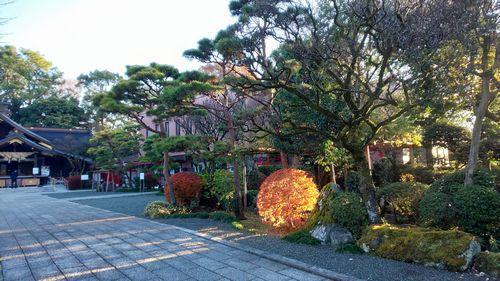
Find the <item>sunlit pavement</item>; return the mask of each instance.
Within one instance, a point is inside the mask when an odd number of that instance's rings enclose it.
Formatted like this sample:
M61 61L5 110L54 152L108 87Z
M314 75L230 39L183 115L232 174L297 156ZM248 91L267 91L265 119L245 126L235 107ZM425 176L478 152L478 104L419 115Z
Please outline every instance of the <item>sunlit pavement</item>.
M149 220L103 210L41 195L42 189L19 189L14 190L8 189L0 189L0 257L4 281L17 280L322 280L321 277L257 256L241 250L199 237L172 226L156 223Z

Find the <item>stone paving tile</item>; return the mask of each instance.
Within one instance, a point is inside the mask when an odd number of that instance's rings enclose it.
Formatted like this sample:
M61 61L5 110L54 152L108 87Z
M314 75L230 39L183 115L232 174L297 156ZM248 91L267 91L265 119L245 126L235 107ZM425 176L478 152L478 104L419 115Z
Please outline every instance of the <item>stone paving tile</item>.
M260 267L276 272L288 268L286 265L279 263L266 259L262 258L258 258L249 262L252 263Z
M4 270L4 276L3 276L5 281L29 280L33 280L33 277L31 271L29 267L24 267L20 268L15 268L15 270Z
M226 266L222 263L215 260L213 260L209 258L198 258L200 259L195 259L191 261L205 268L213 271L217 269L219 269L224 267Z
M297 280L306 281L320 281L324 279L320 277L309 273L292 268L288 268L283 270L279 271L279 273L287 276Z
M288 280L292 278L299 280L322 280L318 277L225 245L210 241L168 225L155 223L148 220L97 209L64 200L59 200L44 196L32 191L28 192L21 190L6 192L2 190L0 198L0 261L5 281L16 280L61 280L84 281L119 280L259 280Z
M102 268L92 269L91 272L92 272L94 276L101 280L125 280L129 278L123 274L119 269L112 267L105 267L107 268Z
M291 280L289 277L264 268L256 268L251 271L252 274L259 277L260 278L271 281L282 281Z
M248 281L252 280L256 278L256 276L238 269L230 267L226 267L215 270L215 272L231 280L240 281Z
M179 281L188 279L191 277L186 274L182 272L181 271L167 265L164 265L163 269L154 270L151 272L160 278L164 280L175 281Z
M197 280L211 281L220 280L224 277L220 275L201 267L197 267L185 272L188 275L192 277Z
M120 271L133 281L138 280L136 281L146 280L150 280L155 278L158 277L151 272L140 266L136 266L134 267L127 268L123 269L120 269Z

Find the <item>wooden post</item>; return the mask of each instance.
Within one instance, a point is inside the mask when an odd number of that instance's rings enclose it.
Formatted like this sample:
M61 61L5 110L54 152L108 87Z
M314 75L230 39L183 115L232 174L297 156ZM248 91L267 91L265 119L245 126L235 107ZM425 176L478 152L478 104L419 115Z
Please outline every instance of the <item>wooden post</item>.
M370 144L366 145L366 157L368 164L369 169L370 171L370 175L372 172L372 164L369 145Z
M109 182L110 178L109 180L110 173L109 175L109 169L107 172L106 186L105 191L108 192L109 186Z
M335 168L334 164L331 164L331 169L332 181L335 185L336 183L337 185L335 172Z

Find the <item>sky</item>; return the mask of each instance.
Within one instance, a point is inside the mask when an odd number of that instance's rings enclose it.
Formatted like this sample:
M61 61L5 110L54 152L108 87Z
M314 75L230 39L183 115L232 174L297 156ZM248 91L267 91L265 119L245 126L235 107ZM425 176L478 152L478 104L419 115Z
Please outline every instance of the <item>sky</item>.
M96 70L108 70L123 75L126 65L147 64L154 62L173 65L181 70L197 69L201 64L184 58L182 54L185 50L197 47L197 42L204 37L213 38L219 30L223 29L236 20L230 14L228 7L230 0L15 0L10 4L0 6L0 17L12 19L0 28L0 32L4 34L0 39L1 43L29 49L39 52L65 75L66 79L74 79L80 74Z

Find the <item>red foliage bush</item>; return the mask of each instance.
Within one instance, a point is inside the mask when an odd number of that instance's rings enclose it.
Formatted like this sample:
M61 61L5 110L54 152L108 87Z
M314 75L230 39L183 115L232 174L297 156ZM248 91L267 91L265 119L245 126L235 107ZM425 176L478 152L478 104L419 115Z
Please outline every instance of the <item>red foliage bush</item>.
M70 190L74 190L82 188L83 186L81 179L81 176L77 175L78 176L70 176L67 178L68 182L68 189Z
M313 176L309 173L301 170L293 169L282 169L273 173L266 178L262 184L258 195L257 204L258 211L264 223L273 225L273 226L285 229L295 229L304 225L314 210L319 196L319 192L317 187L313 180Z
M200 193L201 187L201 179L196 173L190 172L182 172L174 174L170 178L172 183L174 187L174 193L178 204L185 204L192 200L198 198ZM170 195L168 191L168 187L165 187L165 195L168 201L170 201Z

